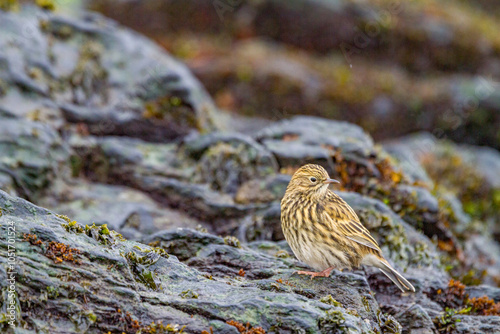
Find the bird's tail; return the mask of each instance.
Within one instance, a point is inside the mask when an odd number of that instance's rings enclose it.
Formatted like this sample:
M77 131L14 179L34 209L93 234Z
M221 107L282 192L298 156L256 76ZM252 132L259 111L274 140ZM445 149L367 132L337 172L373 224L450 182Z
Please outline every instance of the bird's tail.
M379 259L379 263L376 266L395 284L399 287L401 291L406 292L415 292L415 289L411 283L410 283L400 274L384 259Z

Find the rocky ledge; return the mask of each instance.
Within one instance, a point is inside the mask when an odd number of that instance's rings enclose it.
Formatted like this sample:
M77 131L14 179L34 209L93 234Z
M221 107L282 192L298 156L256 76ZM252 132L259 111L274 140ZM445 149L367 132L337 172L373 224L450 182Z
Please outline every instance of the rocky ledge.
M80 18L67 18L27 7L16 13L0 12L0 224L2 230L0 324L2 331L21 333L305 333L491 333L500 332L500 174L500 154L493 149L461 145L423 133L378 144L358 126L344 122L301 116L257 126L254 119L233 118L217 109L203 87L184 66L148 40L96 14L86 13ZM379 243L388 260L417 288L415 294L403 294L379 272L368 268L347 272L334 271L331 277L311 280L293 273L306 267L296 261L281 234L279 201L294 169L308 162L322 164L332 176L342 181L337 191L352 206ZM9 294L11 271L15 272L15 294ZM10 305L14 305L15 328L10 326ZM15 265L8 261L15 243ZM14 230L15 241L6 237Z

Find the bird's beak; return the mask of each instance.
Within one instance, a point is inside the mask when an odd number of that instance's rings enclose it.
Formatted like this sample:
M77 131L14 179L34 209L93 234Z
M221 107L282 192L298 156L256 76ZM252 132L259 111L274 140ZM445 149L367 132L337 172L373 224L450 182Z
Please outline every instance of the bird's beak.
M340 183L340 181L333 179L328 179L324 181L324 184L327 184Z

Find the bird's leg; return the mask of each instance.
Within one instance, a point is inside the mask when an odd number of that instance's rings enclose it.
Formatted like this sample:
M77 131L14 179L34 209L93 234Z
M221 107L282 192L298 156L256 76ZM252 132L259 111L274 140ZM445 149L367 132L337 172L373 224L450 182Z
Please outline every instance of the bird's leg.
M297 274L302 275L310 275L312 280L315 277L329 277L330 274L334 267L330 267L320 272L298 271L297 270Z

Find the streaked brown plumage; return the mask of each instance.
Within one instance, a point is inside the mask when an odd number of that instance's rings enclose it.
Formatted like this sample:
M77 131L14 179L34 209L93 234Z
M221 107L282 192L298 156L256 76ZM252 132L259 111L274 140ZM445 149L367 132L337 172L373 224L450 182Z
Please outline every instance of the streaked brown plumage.
M328 184L339 182L329 178L328 174L324 168L318 165L308 164L297 170L291 179L281 203L281 216L282 228L286 239L297 258L320 272L314 272L300 271L299 274L306 274L312 277L319 276L327 277L334 268L341 269L369 265L377 267L403 291L415 291L414 287L389 264L384 258L377 242L360 222L358 217L352 208L340 197L328 189Z

